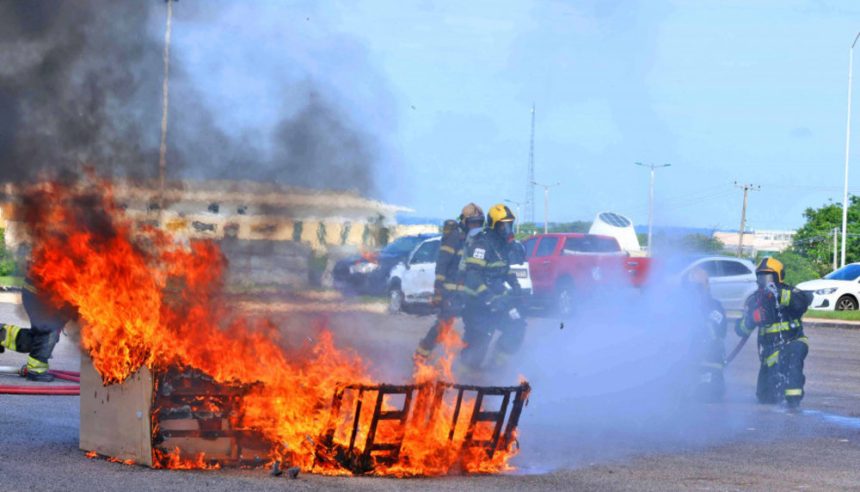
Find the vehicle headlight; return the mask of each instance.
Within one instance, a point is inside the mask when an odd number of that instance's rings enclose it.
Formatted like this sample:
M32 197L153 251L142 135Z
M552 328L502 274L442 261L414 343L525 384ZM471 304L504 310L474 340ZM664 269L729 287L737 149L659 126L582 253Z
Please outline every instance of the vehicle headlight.
M360 263L350 266L350 273L368 274L378 269L380 264L367 262Z
M831 294L837 290L837 288L825 288L823 289L819 289L814 291L815 294L820 295L826 295Z

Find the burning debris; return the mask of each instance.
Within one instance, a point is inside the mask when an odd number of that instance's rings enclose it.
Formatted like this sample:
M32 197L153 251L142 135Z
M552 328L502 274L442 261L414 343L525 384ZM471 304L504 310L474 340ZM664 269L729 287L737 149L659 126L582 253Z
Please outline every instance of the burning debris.
M221 293L226 263L216 244L201 239L180 244L162 230L133 224L112 200L109 183L92 178L76 182L44 182L27 189L22 197L24 218L33 245L31 275L38 288L49 293L56 304L73 306L81 319L81 343L92 362L92 380L107 387L95 389L95 398L104 403L111 400L111 390L129 380L138 386L145 411L138 410L137 420L148 425L149 461L158 468L194 468L271 463L315 473L423 476L457 472L490 473L510 469L518 421L529 394L528 383L510 387L480 387L438 382L451 379L452 350L463 345L450 325L441 330L440 341L447 350L438 367L420 364L413 384L398 386L379 384L370 377L367 363L351 350L336 347L332 336L323 326L309 343L307 335L285 336L268 320L236 318Z

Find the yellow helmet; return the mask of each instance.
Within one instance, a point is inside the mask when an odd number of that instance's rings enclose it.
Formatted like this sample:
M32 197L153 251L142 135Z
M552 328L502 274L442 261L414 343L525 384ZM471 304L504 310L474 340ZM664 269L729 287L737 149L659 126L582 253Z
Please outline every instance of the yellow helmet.
M784 280L784 271L785 269L783 263L776 259L771 257L764 257L756 268L756 273L773 273L777 278L778 282L782 283Z
M497 204L490 209L487 215L488 228L493 229L498 222L512 222L515 220L515 216L508 207L503 204Z

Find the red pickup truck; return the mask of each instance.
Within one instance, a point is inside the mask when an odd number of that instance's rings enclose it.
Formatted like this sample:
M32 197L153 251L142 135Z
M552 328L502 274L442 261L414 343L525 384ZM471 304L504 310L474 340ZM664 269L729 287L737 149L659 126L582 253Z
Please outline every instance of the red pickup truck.
M640 287L644 281L650 262L650 258L632 257L621 249L616 239L610 236L575 233L553 233L533 236L524 242L528 260L533 289L534 299L539 304L555 305L560 314L566 315L570 313L574 305L574 299L581 298L601 288L612 289L619 288Z

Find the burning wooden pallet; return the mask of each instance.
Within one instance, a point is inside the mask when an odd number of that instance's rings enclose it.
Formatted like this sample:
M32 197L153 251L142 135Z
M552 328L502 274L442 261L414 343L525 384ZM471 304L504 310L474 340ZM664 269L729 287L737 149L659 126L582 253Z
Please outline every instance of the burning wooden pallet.
M336 390L333 397L331 414L324 439L317 448L317 461L332 461L356 474L372 473L376 466L396 467L409 430L420 433L443 432L455 452L467 452L479 449L490 460L498 450L507 450L514 442L516 429L524 406L528 400L530 387L526 381L517 386L497 387L455 384L441 381L407 385L344 385ZM348 444L338 443L336 438L338 423L351 420L351 428L348 432ZM381 440L378 434L379 425L386 422L394 422L395 428L389 434L394 439ZM501 397L499 408L489 410L484 408L487 397ZM384 408L387 397L398 397L402 400L397 408ZM479 425L489 423L489 436L478 438ZM366 399L373 402L373 410L368 414L364 405ZM470 401L470 413L463 412L466 400ZM449 396L454 400L451 405L442 405ZM344 412L344 405L351 392L350 404ZM358 446L359 434L364 437L362 446ZM445 415L444 409L453 409L451 414Z
M204 468L220 466L262 466L277 456L290 466L290 451L266 440L259 431L240 427L237 412L240 400L254 385L222 385L199 371L174 368L152 372L143 368L122 384L103 386L89 359L84 357L81 371L81 449L146 466L172 468ZM397 470L402 460L410 460L410 438L435 433L447 441L446 452L475 456L480 453L478 461L492 461L498 451L508 451L514 443L516 428L530 392L528 383L507 387L474 386L440 382L406 385L342 385L334 391L328 421L321 436L307 436L314 448L313 470L323 473L341 470L357 474L377 473L383 470ZM494 407L489 399L499 400Z

